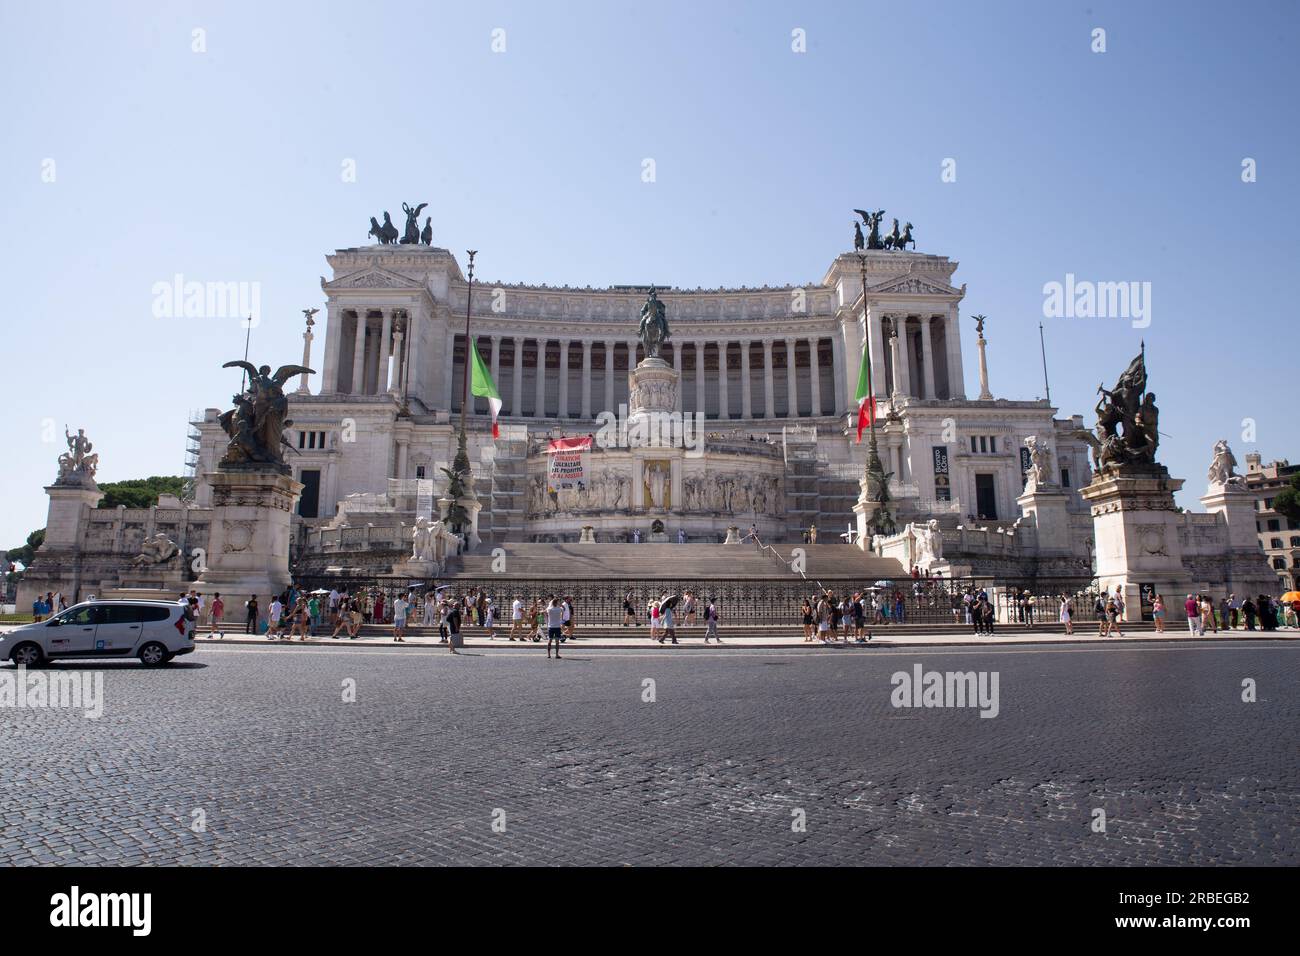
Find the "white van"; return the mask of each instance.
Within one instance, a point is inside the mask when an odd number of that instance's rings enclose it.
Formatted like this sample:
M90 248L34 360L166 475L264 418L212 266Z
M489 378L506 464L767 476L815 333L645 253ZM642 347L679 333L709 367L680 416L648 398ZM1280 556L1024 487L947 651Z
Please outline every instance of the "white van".
M185 608L178 603L128 600L124 601L98 600L78 604L44 621L25 625L0 635L0 661L9 660L20 666L35 667L49 660L138 657L145 666L161 666L171 661L175 656L194 652L195 622L185 620Z

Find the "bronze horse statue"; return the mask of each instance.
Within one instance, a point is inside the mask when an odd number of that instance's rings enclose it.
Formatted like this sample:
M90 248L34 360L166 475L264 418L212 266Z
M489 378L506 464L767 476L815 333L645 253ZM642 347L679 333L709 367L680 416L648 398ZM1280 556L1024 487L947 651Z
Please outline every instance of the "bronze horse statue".
M398 231L391 221L389 214L384 212L384 224L381 226L374 217L370 217L371 227L367 235L374 236L382 245L396 244L398 239Z

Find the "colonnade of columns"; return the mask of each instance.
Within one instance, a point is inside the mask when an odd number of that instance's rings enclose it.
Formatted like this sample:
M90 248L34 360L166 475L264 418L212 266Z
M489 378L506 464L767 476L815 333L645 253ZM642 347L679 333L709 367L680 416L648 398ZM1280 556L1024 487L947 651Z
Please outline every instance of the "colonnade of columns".
M846 410L851 402L844 383L857 378L856 360L845 365L842 343L830 334L813 337L669 340L660 354L679 373L678 410L690 413L704 410L707 418L747 419L833 416ZM490 334L478 337L478 350L488 362L503 403L502 415L538 418L577 418L589 420L602 410L617 411L617 404L627 401L628 369L643 357L643 349L636 338L596 339L539 338ZM455 334L453 347L446 350L447 406L458 413L463 387L464 334ZM470 406L471 414L485 412L485 403L481 399Z
M873 358L872 373L877 396L887 397L894 394L922 399L955 399L964 397L959 334L955 327L956 315L925 315L872 311L867 316Z
M392 391L400 394L405 385L408 354L411 343L407 341L410 315L406 308L346 309L341 315L331 310L330 323L344 322L339 335L328 339L322 392L358 395L377 395Z

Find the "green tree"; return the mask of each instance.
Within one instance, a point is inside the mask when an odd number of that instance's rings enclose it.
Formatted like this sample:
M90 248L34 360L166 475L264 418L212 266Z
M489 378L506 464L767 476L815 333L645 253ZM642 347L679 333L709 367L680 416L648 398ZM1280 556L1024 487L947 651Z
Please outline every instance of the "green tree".
M35 553L43 544L45 537L45 528L34 531L28 535L25 544L17 548L10 549L5 552L5 561L10 562L20 562L25 566L30 564Z
M157 503L160 494L169 494L181 497L184 491L186 479L180 476L153 476L143 479L134 479L100 484L99 488L105 495L99 504L99 508L115 508L122 505L128 508L147 508Z
M1293 522L1300 523L1300 474L1291 475L1288 485L1273 498L1273 509L1278 513Z

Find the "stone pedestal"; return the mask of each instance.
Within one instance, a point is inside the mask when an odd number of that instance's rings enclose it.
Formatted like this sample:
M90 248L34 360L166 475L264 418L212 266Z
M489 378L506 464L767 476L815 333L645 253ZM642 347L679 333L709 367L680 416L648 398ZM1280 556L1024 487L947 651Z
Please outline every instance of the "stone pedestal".
M303 485L287 475L272 470L231 470L209 473L208 479L212 492L213 510L205 568L192 586L206 594L220 592L230 600L244 600L255 594L265 607L270 597L284 591L290 583L289 548L291 533L291 515Z
M593 526L589 525L585 525L581 528L578 543L592 544L596 543L596 539Z
M1116 586L1122 587L1126 606L1126 618L1135 619L1138 613L1142 585L1147 585L1165 597L1169 620L1183 620L1182 602L1191 589L1191 576L1184 567L1179 534L1180 515L1175 511L1174 494L1184 483L1162 471L1127 472L1117 469L1110 472L1101 472L1079 493L1090 504L1094 527L1098 585L1114 593Z
M478 520L482 505L476 496L467 496L460 498L457 502L465 511L469 520L469 525L467 529L468 548L476 548L481 545L481 539L478 532Z
M742 543L740 532L738 526L733 525L728 527L723 544L738 544Z
M1043 556L1054 557L1069 555L1073 552L1067 503L1069 494L1057 486L1037 486L1031 482L1026 488L1025 492L1016 499L1022 513L1027 518L1032 518L1037 534L1038 553Z
M15 600L16 610L29 613L35 598L48 592L62 592L70 605L81 599L87 588L95 590L98 581L83 582L80 555L82 531L90 513L104 496L92 480L81 483L56 483L44 488L49 498L45 540L17 587Z
M1270 566L1266 554L1260 549L1256 523L1257 514L1254 496L1240 483L1227 484L1212 483L1200 500L1208 513L1217 515L1224 543L1223 549L1219 556L1222 562L1222 580L1215 582L1210 589L1217 595L1234 593L1241 599L1247 594L1274 593L1278 584L1277 572Z
M682 414L676 411L679 376L673 367L660 358L648 358L641 361L629 374L629 392L627 426L627 440L631 447L677 447L681 445Z

